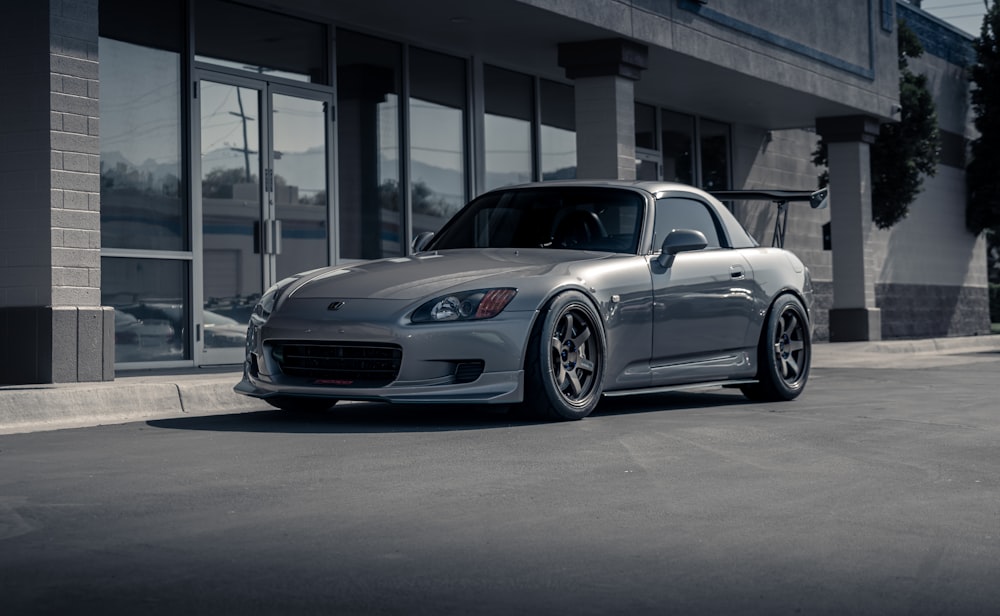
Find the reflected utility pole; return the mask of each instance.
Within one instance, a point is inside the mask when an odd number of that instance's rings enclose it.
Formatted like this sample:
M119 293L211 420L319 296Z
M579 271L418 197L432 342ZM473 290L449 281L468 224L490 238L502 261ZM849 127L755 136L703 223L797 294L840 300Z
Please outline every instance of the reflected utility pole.
M248 148L248 131L247 122L255 119L245 114L241 93L242 89L237 86L237 98L239 109L239 113L233 112L229 112L230 114L241 118L244 145L243 148L231 148L232 150L244 153L245 165L245 181L249 183L251 180L250 154L257 152Z

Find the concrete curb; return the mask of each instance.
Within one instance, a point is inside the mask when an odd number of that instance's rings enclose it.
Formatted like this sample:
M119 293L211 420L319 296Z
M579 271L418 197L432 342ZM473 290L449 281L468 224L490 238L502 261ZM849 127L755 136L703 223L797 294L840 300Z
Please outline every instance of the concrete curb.
M207 378L197 375L174 375L170 377L122 377L113 382L57 385L0 387L0 434L6 434L132 422L171 417L253 411L269 408L265 403L235 393L232 388L239 381L240 373L234 372Z
M132 422L182 416L192 416L259 411L272 408L262 401L236 394L232 388L241 378L241 372L226 367L225 371L206 372L201 369L170 373L125 374L108 383L78 383L32 386L0 386L0 434L7 434ZM901 369L951 365L980 361L983 353L1000 353L1000 336L975 336L977 337L814 344L813 368L890 368Z

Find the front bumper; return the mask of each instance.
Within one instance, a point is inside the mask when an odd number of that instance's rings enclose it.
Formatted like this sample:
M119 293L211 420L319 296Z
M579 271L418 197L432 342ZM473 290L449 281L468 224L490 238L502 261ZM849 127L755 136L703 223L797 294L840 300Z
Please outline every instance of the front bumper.
M335 400L379 401L392 403L471 404L513 404L523 402L523 371L484 373L475 382L456 384L426 384L392 385L376 388L330 387L281 385L251 377L245 369L242 381L233 388L235 392L263 399L274 396L326 397Z
M411 303L380 300L353 300L335 313L303 301L297 306L286 306L264 324L252 324L249 329L243 379L234 389L238 393L259 398L295 396L336 400L380 401L394 403L455 403L510 404L523 402L524 393L523 354L535 313L523 311L506 312L488 320L411 325L405 316ZM286 372L276 350L283 345L388 345L401 350L398 373L391 381L381 386ZM471 364L482 365L481 373L471 380L457 368Z

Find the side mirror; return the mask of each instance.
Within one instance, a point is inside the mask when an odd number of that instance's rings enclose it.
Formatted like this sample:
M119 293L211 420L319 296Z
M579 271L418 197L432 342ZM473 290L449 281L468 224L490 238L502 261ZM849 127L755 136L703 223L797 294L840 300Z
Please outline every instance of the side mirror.
M411 244L412 252L417 253L422 251L430 242L434 235L434 232L426 231L417 235L413 240Z
M812 193L810 197L810 205L812 209L824 209L828 207L829 187L825 187Z
M661 248L661 253L657 259L660 265L665 268L669 268L672 264L675 255L680 252L701 250L707 247L708 243L704 234L700 231L688 229L679 229L670 232L663 241Z

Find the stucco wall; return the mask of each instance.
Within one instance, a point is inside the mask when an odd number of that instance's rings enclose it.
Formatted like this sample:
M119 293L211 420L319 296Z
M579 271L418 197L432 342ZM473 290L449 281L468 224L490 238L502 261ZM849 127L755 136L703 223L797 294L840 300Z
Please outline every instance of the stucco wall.
M882 17L883 0L846 0L818 3L813 0L714 0L704 4L687 0L518 0L524 4L535 6L695 60L705 65L721 67L805 95L814 96L829 102L826 115L838 115L838 105L887 119L898 100L893 4L888 2L889 17Z

